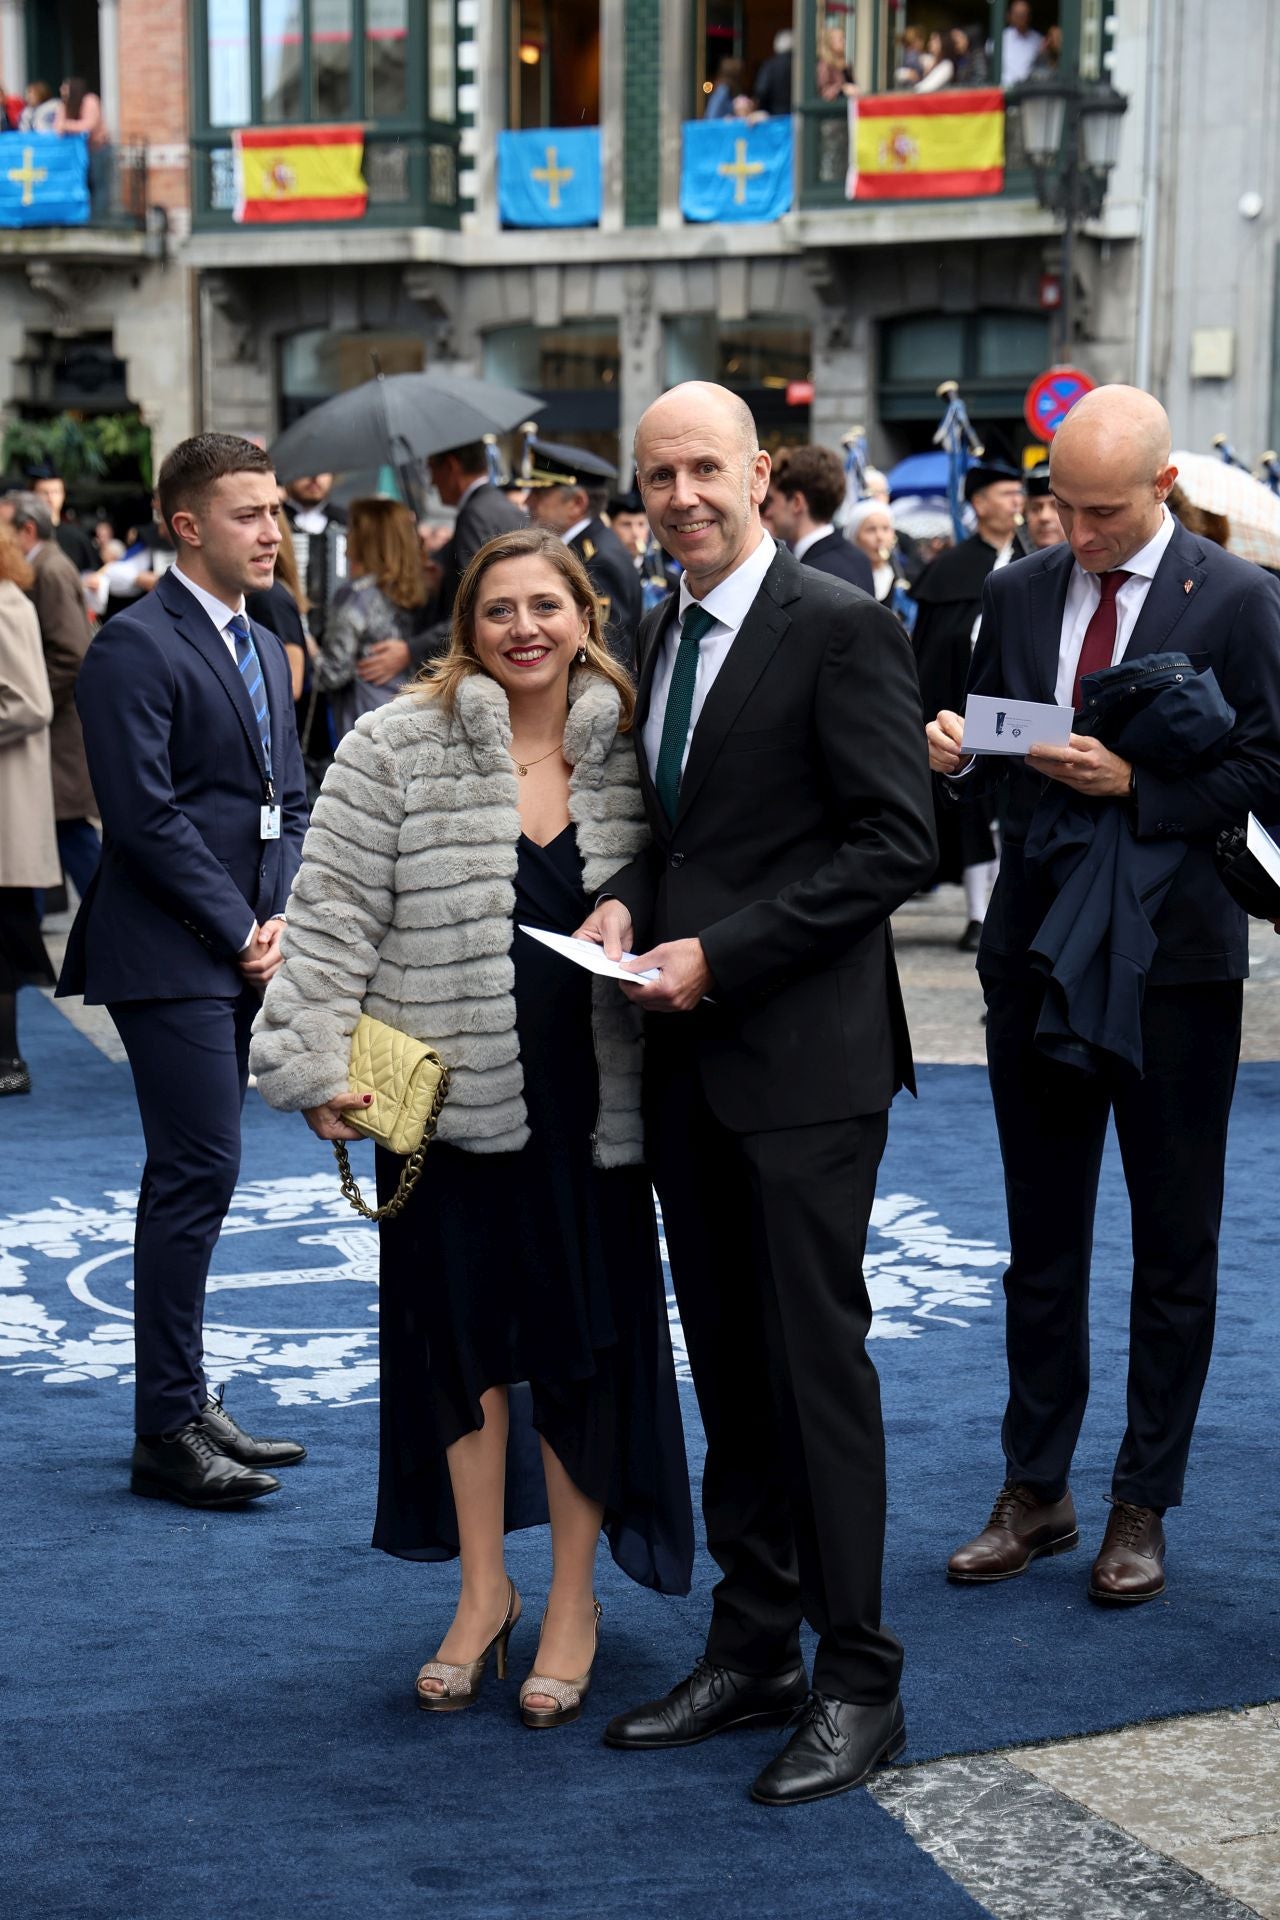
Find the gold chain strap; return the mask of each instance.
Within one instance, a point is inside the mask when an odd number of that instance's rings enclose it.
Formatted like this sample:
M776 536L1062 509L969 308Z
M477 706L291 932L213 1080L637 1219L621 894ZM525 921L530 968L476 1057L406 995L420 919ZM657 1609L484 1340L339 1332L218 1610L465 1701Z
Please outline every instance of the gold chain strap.
M402 1168L396 1190L391 1199L381 1207L370 1209L364 1199L351 1169L345 1143L336 1139L332 1142L341 1177L341 1191L353 1209L368 1220L375 1222L394 1218L402 1211L421 1176L428 1146L435 1135L440 1114L448 1092L450 1075L447 1067L441 1074L421 1140Z

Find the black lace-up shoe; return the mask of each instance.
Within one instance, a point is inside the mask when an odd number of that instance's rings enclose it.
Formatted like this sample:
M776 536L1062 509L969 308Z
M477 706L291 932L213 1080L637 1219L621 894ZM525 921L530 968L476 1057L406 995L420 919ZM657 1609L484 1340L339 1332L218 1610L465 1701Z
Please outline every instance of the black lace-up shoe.
M899 1697L880 1706L849 1703L814 1691L797 1717L789 1743L758 1777L751 1790L754 1801L775 1806L796 1805L842 1793L862 1785L878 1765L887 1764L902 1752L906 1743L905 1721Z
M688 1746L737 1727L787 1720L806 1697L806 1678L802 1666L774 1676L745 1675L713 1664L703 1656L689 1676L678 1683L667 1696L624 1713L610 1721L604 1733L605 1743L615 1748L652 1749Z
M281 1484L273 1476L241 1466L213 1445L198 1419L169 1434L137 1437L132 1457L131 1491L145 1497L170 1499L191 1507L210 1509L235 1507L277 1490Z
M243 1466L274 1469L299 1463L306 1458L306 1449L297 1443L283 1440L259 1439L244 1433L223 1407L223 1389L219 1388L217 1394L207 1401L198 1419L207 1437L217 1449Z

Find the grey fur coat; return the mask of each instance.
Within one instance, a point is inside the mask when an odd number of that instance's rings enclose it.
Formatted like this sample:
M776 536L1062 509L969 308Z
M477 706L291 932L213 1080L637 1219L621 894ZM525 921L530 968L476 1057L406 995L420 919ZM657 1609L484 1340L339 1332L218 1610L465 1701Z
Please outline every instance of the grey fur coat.
M454 1073L437 1138L470 1151L497 1153L519 1150L529 1138L513 996L514 881L519 833L518 780L507 750L511 735L506 695L490 677L478 673L461 683L453 712L418 691L361 718L341 743L317 801L287 910L283 964L271 981L254 1028L250 1064L263 1097L274 1107L295 1111L321 1104L347 1087L350 1034L362 1010L435 1046ZM596 673L580 668L572 674L564 754L571 767L569 803L589 895L626 864L648 839L632 741L618 734L617 690ZM600 1111L593 1143L596 1163L607 1168L642 1161L640 1019L615 984L597 977L593 984L593 1031L600 1081Z

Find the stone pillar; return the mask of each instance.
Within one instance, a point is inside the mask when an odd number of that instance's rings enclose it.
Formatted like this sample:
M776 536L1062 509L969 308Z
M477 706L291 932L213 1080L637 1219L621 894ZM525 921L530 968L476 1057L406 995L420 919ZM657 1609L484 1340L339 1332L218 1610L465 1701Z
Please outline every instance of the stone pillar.
M622 308L619 318L620 379L618 451L619 487L623 488L632 470L632 446L639 417L662 389L662 329L656 301L653 269L635 264L625 269Z
M23 0L0 0L0 73L9 92L20 95L27 84L25 18Z
M601 0L599 15L600 23L600 125L602 193L600 231L620 231L624 218L624 176L626 163L624 117L624 69L626 62L626 22L627 0Z
M121 115L118 0L98 0L99 95L107 131L113 143L118 143L122 138Z

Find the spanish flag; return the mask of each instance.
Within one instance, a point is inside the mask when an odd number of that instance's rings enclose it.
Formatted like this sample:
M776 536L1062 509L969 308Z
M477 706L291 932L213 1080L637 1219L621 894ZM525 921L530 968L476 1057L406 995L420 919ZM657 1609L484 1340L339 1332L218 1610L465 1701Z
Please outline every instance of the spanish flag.
M367 186L362 174L364 131L362 126L342 125L238 130L233 133L237 192L234 217L237 222L323 222L362 218L367 206Z
M1005 103L1000 89L942 91L932 95L900 94L853 98L849 100L850 156L847 198L861 200L920 199L998 194L1003 191Z

